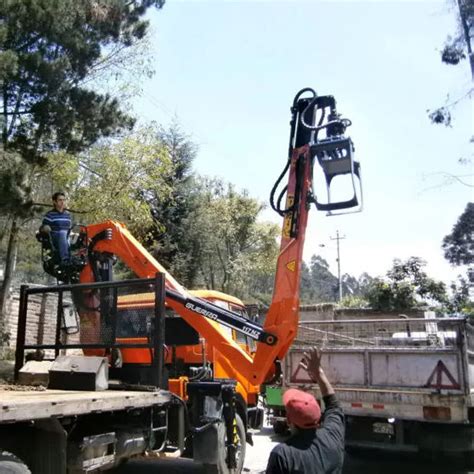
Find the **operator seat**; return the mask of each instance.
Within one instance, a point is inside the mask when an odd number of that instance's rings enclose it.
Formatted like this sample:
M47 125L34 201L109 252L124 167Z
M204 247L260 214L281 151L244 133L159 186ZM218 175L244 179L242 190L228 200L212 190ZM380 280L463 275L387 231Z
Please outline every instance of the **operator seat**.
M59 249L50 232L42 228L36 234L36 238L41 244L41 258L44 271L58 280L65 283L77 283L79 280L79 272L83 269L87 262L85 248L85 235L80 232L79 237L75 243L71 244L70 239L71 229L68 233L68 240L70 255L68 259L61 259Z

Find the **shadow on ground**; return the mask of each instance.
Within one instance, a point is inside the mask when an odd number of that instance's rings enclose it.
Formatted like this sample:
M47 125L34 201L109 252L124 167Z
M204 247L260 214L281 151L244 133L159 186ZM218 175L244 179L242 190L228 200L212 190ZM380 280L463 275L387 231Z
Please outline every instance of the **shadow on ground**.
M203 467L189 459L182 459L140 459L130 461L115 469L109 472L116 474L156 474L160 473L173 474L205 474Z
M254 438L263 437L267 438L273 442L277 443L282 442L289 437L289 434L283 435L279 435L274 433L273 428L269 427L263 427L259 430L252 430L252 437Z

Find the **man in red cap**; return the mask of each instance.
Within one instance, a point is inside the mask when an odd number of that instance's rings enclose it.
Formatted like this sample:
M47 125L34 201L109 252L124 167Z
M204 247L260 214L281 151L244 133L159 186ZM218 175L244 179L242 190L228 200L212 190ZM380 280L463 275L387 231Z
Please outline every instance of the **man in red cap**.
M276 446L271 453L265 474L338 474L342 472L344 456L344 415L339 403L336 398L334 390L320 365L321 355L319 350L315 348L304 354L304 359L301 365L309 374L313 381L318 383L324 400L325 409L322 419L320 406L311 394L295 389L288 389L283 396L287 419L293 434L287 441Z

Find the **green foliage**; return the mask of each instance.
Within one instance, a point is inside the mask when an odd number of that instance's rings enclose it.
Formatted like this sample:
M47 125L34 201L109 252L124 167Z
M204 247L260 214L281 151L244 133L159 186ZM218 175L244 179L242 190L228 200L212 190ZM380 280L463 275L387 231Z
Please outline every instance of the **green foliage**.
M441 58L443 63L450 65L458 65L462 60L466 59L471 51L472 31L474 24L474 0L458 0L458 16L459 28L457 33L453 36L449 35L441 52Z
M387 282L380 279L375 279L367 293L367 299L371 308L378 310L402 310L411 309L416 306L416 299L415 290L412 284L408 282L400 282L396 283L392 282Z
M387 273L387 279L374 279L367 290L366 297L370 305L373 309L384 310L404 310L426 305L433 302L438 303L445 303L447 299L445 284L435 280L427 276L423 269L426 264L423 260L418 257L411 257L405 261L394 259L392 268Z
M466 58L466 54L460 45L457 44L450 41L452 39L448 36L448 40L444 47L442 51L442 61L447 64L453 65L457 65L462 60Z
M366 298L365 298L361 296L354 296L350 295L352 296L345 296L340 303L340 307L345 308L367 308L369 307L369 303Z
M25 179L1 178L19 186L24 194L27 203L31 191L35 167L46 164L45 153L62 150L72 153L80 152L104 136L110 136L123 127L130 127L134 122L127 114L121 111L119 101L108 95L95 92L85 83L99 69L107 69L108 59L101 54L111 48L126 49L145 36L148 23L142 19L148 8L155 6L159 8L163 5L163 0L118 0L103 2L68 0L6 0L0 4L0 68L2 143L4 151L15 152L23 161ZM0 203L5 204L2 194Z
M167 179L172 165L168 152L151 126L128 135L115 144L96 146L81 158L77 174L72 174L76 180L70 183L70 207L81 212L76 218L83 223L99 222L110 219L125 223L134 235L139 239L145 239L149 228L158 222L153 222L149 200L153 197L170 197L171 189Z
M163 199L170 197L171 189L167 181L172 165L168 152L152 127L149 127L128 135L118 142L92 147L88 154L82 154L80 159L64 152L49 153L47 165L36 173L36 191L33 195L36 202L51 203L51 193L59 189L66 191L69 199L68 206L72 211L75 223L86 224L112 219L125 223L138 239L145 240L149 229L160 224L152 216L149 200L151 196ZM44 282L46 277L40 265L40 246L36 240L35 233L47 208L34 207L42 210L35 219L26 219L19 235L19 250L15 281ZM0 258L4 258L7 239L3 239L0 248ZM4 230L7 226L9 220L4 217ZM121 274L127 275L126 270L121 269Z
M360 307L367 306L368 303L364 300L364 296L368 288L372 283L374 279L368 273L364 272L357 278L348 274L343 274L342 279L343 295L347 295L348 301L354 300L354 302L359 301L364 305Z
M410 284L421 298L430 298L436 301L443 301L445 294L445 287L443 283L434 280L428 277L426 273L423 271L423 267L426 266L426 262L418 257L411 257L405 261L401 261L396 258L393 262L393 267L387 273L388 278L396 285Z
M303 304L309 304L313 303L312 299L311 282L311 272L307 264L303 261L301 265L300 282L300 302Z
M451 287L452 295L446 303L445 308L449 314L454 315L474 317L474 302L470 299L469 288L469 284L467 280L459 276L457 282L452 282Z
M445 125L447 127L451 127L452 121L452 116L448 106L443 106L432 110L428 110L428 115L432 123Z
M15 214L21 217L29 215L33 207L33 200L31 196L31 187L27 182L28 180L27 171L19 154L12 152L7 152L0 145L0 211L4 214Z
M147 22L141 19L152 5L161 8L163 0L109 0L102 2L86 0L5 0L0 3L0 111L1 140L0 151L9 164L0 168L0 213L14 218L10 221L10 238L5 260L5 274L0 290L0 327L15 267L20 229L26 218L36 213L32 195L36 192L38 169L47 165L47 154L62 151L75 155L86 149L103 137L109 137L133 125L134 120L121 109L118 99L106 93L99 93L87 82L101 69L106 71L114 57L113 50L118 53L144 37L147 29Z
M472 77L474 80L474 57L472 53L472 42L474 23L474 0L457 0L456 11L458 23L458 30L453 36L449 35L441 51L441 60L444 64L451 65L459 65L464 59L468 58ZM428 115L432 123L437 124L441 124L450 127L452 123L452 111L458 102L467 97L472 97L473 89L471 85L469 88L463 96L453 101L447 102L445 106L427 110Z
M468 265L474 263L474 203L471 202L467 204L466 208L454 226L452 232L443 239L442 247L444 251L445 258L453 265Z
M192 168L192 164L197 152L196 146L189 139L189 138L175 121L167 130L160 126L157 130L157 137L162 143L168 154L171 164L166 174L163 178L171 188L171 192L165 196L161 193L151 195L149 201L154 220L161 225L151 227L148 246L154 246L154 253L160 262L184 284L192 286L193 282L196 277L196 267L190 264L194 247L193 241L188 231L188 218L195 205L193 194L193 188L194 184Z
M306 303L329 302L337 301L338 295L338 279L330 272L328 262L323 258L314 254L311 258L308 270L309 272L302 281L304 284L301 291L301 300Z
M41 247L35 237L35 234L38 228L38 224L37 220L31 220L24 225L23 224L19 237L19 248L17 260L17 264L15 274L15 281L17 284L21 282L40 284L46 284L52 279L43 271L41 264Z
M328 262L323 258L314 254L311 258L309 267L304 261L302 265L300 292L300 299L303 304L309 304L329 302L336 302L339 297L339 284L337 276L333 275L329 268ZM366 289L373 279L370 275L364 273L358 278L345 273L341 278L343 299L348 302L360 300L363 307L368 305L366 301L363 305L363 297Z
M278 227L272 224L256 222L263 205L249 197L246 192L237 192L232 186L217 179L198 178L194 186L194 207L185 221L185 227L193 244L193 250L190 256L189 265L195 268L195 277L190 286L204 286L211 289L216 289L245 298L255 295L253 286L274 275L278 249L276 241Z

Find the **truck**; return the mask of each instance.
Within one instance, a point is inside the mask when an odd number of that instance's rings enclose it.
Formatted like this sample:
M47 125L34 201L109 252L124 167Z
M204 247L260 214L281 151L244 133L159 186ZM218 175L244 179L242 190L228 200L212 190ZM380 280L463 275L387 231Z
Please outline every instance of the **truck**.
M356 449L365 448L416 453L430 458L442 455L472 459L474 436L474 365L473 326L466 318L434 318L432 312L426 312L426 318L356 319L300 322L296 339L284 359L281 383L267 386L267 400L274 428L278 433L287 429L281 395L288 387L300 387L321 398L317 384L313 383L300 363L307 348L316 345L322 349L322 365L335 389L346 416L346 447Z
M33 354L39 364L47 364L45 388L17 385L0 387L0 470L15 467L17 473L86 473L109 469L132 457L150 453L166 456L187 456L202 464L208 472L239 474L242 470L247 442L253 442L249 429L262 423L262 411L258 404L258 394L262 383L278 377L282 360L296 335L298 322L299 286L304 240L310 204L331 215L362 208L359 163L354 160L354 145L344 132L352 122L338 114L334 96L319 96L313 89L305 88L296 94L291 108L290 139L287 162L271 192L271 205L283 219L272 302L262 326L248 317L242 302L234 297L210 290L190 291L183 287L133 236L122 223L111 221L82 226L72 242L70 259L61 260L49 235L40 235L44 271L57 278L60 284L47 287L22 285L21 289L15 365L15 381L25 381L30 374L24 364L26 356ZM55 300L55 317L43 321L39 332L32 331L35 294ZM330 191L333 178L350 177L351 189L348 196L335 201ZM114 282L113 265L118 258L134 273L137 278ZM315 194L313 167L322 170L328 199ZM276 197L277 189L286 174L289 180ZM33 333L42 335L32 340Z

